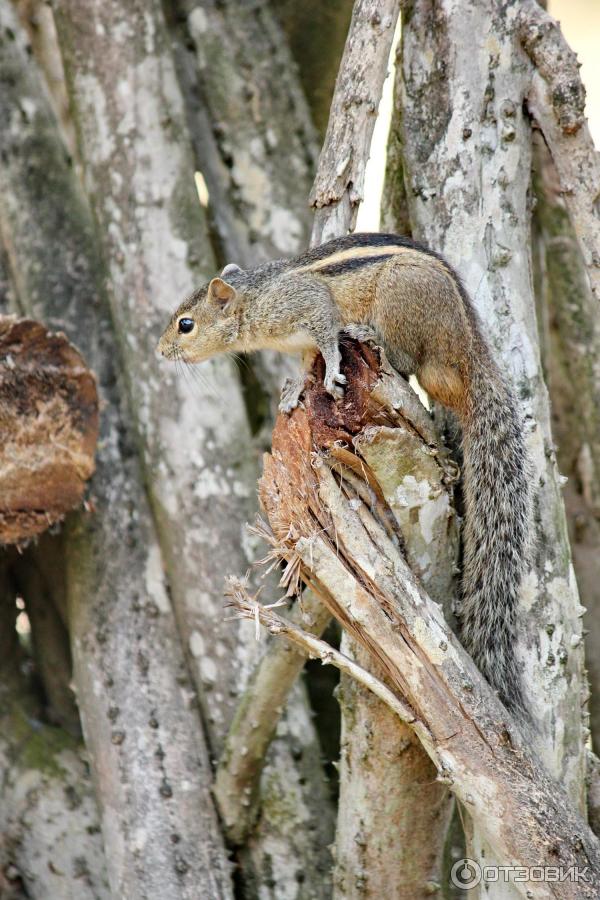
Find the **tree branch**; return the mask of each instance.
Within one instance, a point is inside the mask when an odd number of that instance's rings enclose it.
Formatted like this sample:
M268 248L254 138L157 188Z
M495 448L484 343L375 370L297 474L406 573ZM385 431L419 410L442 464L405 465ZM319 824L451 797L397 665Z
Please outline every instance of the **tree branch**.
M240 699L218 763L213 790L228 839L235 844L242 844L259 813L260 795L260 781L269 748L291 691L306 661L306 652L275 642L267 650L257 665L245 690ZM321 635L331 617L329 611L312 592L306 591L291 613L288 623L290 628L298 627L293 622L303 622L304 628L316 635Z
M335 665L339 670L349 675L381 699L402 721L412 725L416 730L420 727L413 710L382 682L350 658L337 650L325 641L318 638L274 612L273 608L259 603L256 595L249 594L245 581L235 577L229 577L226 595L231 601L230 605L239 613L240 617L259 622L273 635L283 636L290 642L303 651L303 658L320 659L322 663Z
M585 100L585 89L580 79L578 59L567 43L557 22L534 0L525 0L519 6L519 33L522 45L536 69L527 96L528 107L541 130L552 155L560 180L562 190L582 254L595 300L600 302L600 158L595 149L584 114Z
M316 210L312 236L313 245L344 234L353 229L359 204L363 197L364 175L377 113L399 10L399 0L356 0L332 102L326 136L319 160L316 177L310 196L310 203Z

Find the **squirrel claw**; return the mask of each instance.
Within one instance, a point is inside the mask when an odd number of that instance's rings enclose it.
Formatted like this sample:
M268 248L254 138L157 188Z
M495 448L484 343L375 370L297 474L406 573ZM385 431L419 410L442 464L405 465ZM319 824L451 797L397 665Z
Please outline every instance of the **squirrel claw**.
M299 399L293 399L285 401L282 399L278 406L279 411L285 414L291 413L299 404Z
M337 398L341 398L344 394L342 386L347 384L347 380L345 376L339 372L333 375L326 375L324 382L324 387L328 393Z

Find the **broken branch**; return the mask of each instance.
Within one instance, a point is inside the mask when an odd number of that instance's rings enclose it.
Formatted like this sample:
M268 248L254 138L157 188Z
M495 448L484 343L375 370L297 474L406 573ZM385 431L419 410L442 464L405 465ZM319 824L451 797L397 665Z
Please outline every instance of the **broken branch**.
M335 472L329 456L332 446L344 438L349 451L359 454L353 434L347 431L348 418L357 417L355 434L360 431L359 413L368 407L367 391L356 388L352 373L359 350L344 348L343 367L349 386L344 403L337 406L318 384L306 393L305 407L279 419L274 433L272 454L266 458L259 492L275 537L280 543L282 556L289 560L297 556L303 581L313 588L344 627L365 647L381 667L392 688L414 712L415 721L424 725L418 736L440 774L468 810L499 859L523 866L578 866L589 873L589 881L541 887L540 897L595 897L600 883L600 845L561 787L544 770L535 751L536 740L525 723L517 723L504 708L448 627L440 610L420 586L374 506L364 511L345 493L343 471ZM393 426L382 410L380 424ZM344 422L341 410L349 412Z
M242 618L259 621L271 634L282 636L295 645L303 650L303 654L313 659L320 659L322 663L335 665L340 671L344 672L366 687L377 696L398 715L401 720L417 727L416 719L413 711L392 691L378 679L345 655L334 648L325 641L316 637L275 613L271 607L260 604L255 596L250 595L245 584L241 579L232 577L229 581L227 595Z

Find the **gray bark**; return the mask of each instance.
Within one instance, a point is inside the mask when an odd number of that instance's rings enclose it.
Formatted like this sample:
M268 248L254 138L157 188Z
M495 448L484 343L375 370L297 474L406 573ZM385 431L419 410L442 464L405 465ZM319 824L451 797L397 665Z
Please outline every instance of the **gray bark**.
M519 50L513 19L491 2L469 7L460 0L451 0L435 7L419 0L408 7L403 23L402 64L398 72L397 107L404 154L406 190L414 234L445 255L461 274L483 321L485 330L506 371L511 374L521 401L535 473L535 548L523 588L518 653L523 666L523 677L544 742L543 759L549 770L562 782L579 808L584 808L584 763L581 703L572 701L584 691L580 608L574 579L551 434L547 393L541 372L531 272L529 191L531 159L531 132L519 100L527 94L532 75ZM497 49L491 54L483 38L474 45L472 35L486 35Z
M157 362L155 342L178 302L214 272L215 265L201 208L193 190L193 159L185 123L183 104L159 4L74 2L61 0L56 9L58 31L89 185L110 280L110 302L149 491L179 626L188 651L213 749L217 749L236 694L237 673L217 662L235 654L235 629L220 624L222 577L232 566L244 571L251 559L244 552L242 525L252 511L253 465L246 452L250 435L235 366L226 358L205 364L206 388L179 379L172 365Z
M559 25L536 0L525 0L519 5L518 32L523 47L534 67L526 97L529 110L541 129L555 164L588 277L591 291L596 301L600 300L600 216L597 200L600 190L600 163L585 117L585 89L581 81L577 57L563 36Z
M216 270L204 218L193 188L194 161L182 97L168 43L168 34L157 3L140 10L138 3L84 4L65 1L57 5L57 23L85 164L111 281L110 298L149 491L181 637L187 651L213 756L220 752L237 700L261 650L240 629L221 619L223 577L229 571L245 571L255 551L243 528L255 508L255 462L250 452L250 431L235 365L225 358L205 365L213 384L196 394L164 363L160 367L154 356L155 342L177 302ZM295 710L281 730L263 785L263 816L246 861L263 887L272 882L274 891L294 891L302 897L309 888L297 879L297 866L321 873L328 865L329 822L316 741L304 700L298 699ZM281 809L286 809L287 819L283 828ZM293 861L291 845L300 862Z
M596 749L600 744L600 674L598 649L600 645L600 525L598 518L600 507L600 328L597 312L597 303L592 294L584 264L550 153L539 135L534 147L535 194L537 201L534 212L534 246L535 280L545 373L552 402L552 422L560 471L568 480L563 489L576 576L582 604L588 610L583 623L589 631L586 637L586 660L590 682L590 705L592 737Z
M126 408L121 407L112 331L90 215L62 147L48 103L7 2L0 7L4 36L7 24L17 39L5 42L3 57L3 117L12 127L2 127L3 164L0 170L2 234L10 233L10 267L24 309L75 336L85 356L97 373L105 406L93 488L94 506L70 517L65 534L65 591L74 667L74 682L101 815L106 867L113 897L231 897L229 868L209 791L211 776L198 713L190 705L190 689L162 569L161 554L146 501Z

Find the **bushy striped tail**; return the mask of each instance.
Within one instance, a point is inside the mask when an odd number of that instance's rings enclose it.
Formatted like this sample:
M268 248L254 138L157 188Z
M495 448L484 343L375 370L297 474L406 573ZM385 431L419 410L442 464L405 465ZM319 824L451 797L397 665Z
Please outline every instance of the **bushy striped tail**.
M483 355L471 377L468 412L462 417L463 439L463 483L465 510L463 545L463 574L459 616L462 642L482 672L507 706L516 711L525 709L522 687L515 655L516 635L516 619L520 587L528 550L530 519L530 476L522 423L514 396L484 348Z

